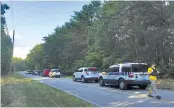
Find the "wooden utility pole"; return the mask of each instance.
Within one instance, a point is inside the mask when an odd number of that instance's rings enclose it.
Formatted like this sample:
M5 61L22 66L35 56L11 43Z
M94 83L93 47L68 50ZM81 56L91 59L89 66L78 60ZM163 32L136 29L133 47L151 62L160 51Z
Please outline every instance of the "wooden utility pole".
M12 45L12 50L11 59L10 70L10 74L13 74L13 68L14 70L13 63L13 58L14 46L14 42L15 34L15 30L13 30L13 34Z

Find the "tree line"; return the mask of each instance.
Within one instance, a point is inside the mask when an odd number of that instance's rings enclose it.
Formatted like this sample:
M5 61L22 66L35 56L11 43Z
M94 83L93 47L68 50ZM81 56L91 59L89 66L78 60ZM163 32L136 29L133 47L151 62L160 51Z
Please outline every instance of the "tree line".
M116 63L133 62L145 62L151 64L156 63L162 75L166 75L170 77L174 77L174 10L174 2L172 1L167 2L163 1L105 1L103 4L99 1L91 1L91 3L84 5L80 11L75 11L70 20L63 25L55 28L53 33L45 37L43 37L44 43L36 45L30 52L27 56L26 61L27 67L30 69L59 68L58 67L67 72L73 72L74 69L84 66L93 66L97 67L102 70L107 68L111 65Z
M5 24L6 24L5 16L4 15L9 8L10 10L10 7L6 4L1 3L1 75L5 75L9 73L11 60L12 50L12 42L10 37L6 32Z

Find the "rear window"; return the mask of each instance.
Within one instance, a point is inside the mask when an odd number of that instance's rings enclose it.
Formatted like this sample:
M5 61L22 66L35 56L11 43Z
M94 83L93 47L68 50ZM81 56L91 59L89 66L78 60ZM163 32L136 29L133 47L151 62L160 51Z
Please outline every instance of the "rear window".
M93 67L92 68L88 68L88 71L97 71L97 68Z
M142 64L133 64L132 67L132 72L147 72L148 68L148 65Z
M52 70L48 69L43 70L46 72L50 72Z
M53 72L58 72L60 70L55 69L57 70L53 70Z

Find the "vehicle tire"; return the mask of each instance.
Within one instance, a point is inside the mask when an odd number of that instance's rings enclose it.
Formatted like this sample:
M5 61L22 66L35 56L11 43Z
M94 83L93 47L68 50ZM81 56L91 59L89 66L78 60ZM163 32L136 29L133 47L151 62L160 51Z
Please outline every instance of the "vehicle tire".
M85 83L86 81L86 80L83 75L81 78L82 83Z
M147 87L147 85L139 85L139 88L142 89L146 89Z
M73 76L73 80L74 82L77 81L75 77L76 76Z
M102 77L100 77L99 80L99 85L101 86L105 86L105 83Z
M123 90L127 89L127 85L125 83L124 79L120 79L119 82L119 87L122 91Z
M60 78L60 76L57 77Z

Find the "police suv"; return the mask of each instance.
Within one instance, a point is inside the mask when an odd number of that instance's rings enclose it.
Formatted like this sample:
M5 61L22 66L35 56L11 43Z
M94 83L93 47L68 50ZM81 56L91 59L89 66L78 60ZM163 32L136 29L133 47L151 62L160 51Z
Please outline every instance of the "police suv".
M119 85L119 88L122 90L130 88L132 86L139 86L140 89L145 89L150 82L148 76L147 72L148 68L148 65L145 63L125 63L121 64L118 64L110 66L109 69L105 70L107 71L105 72L100 73L99 78L99 84L100 86L104 86L105 84L112 85Z

